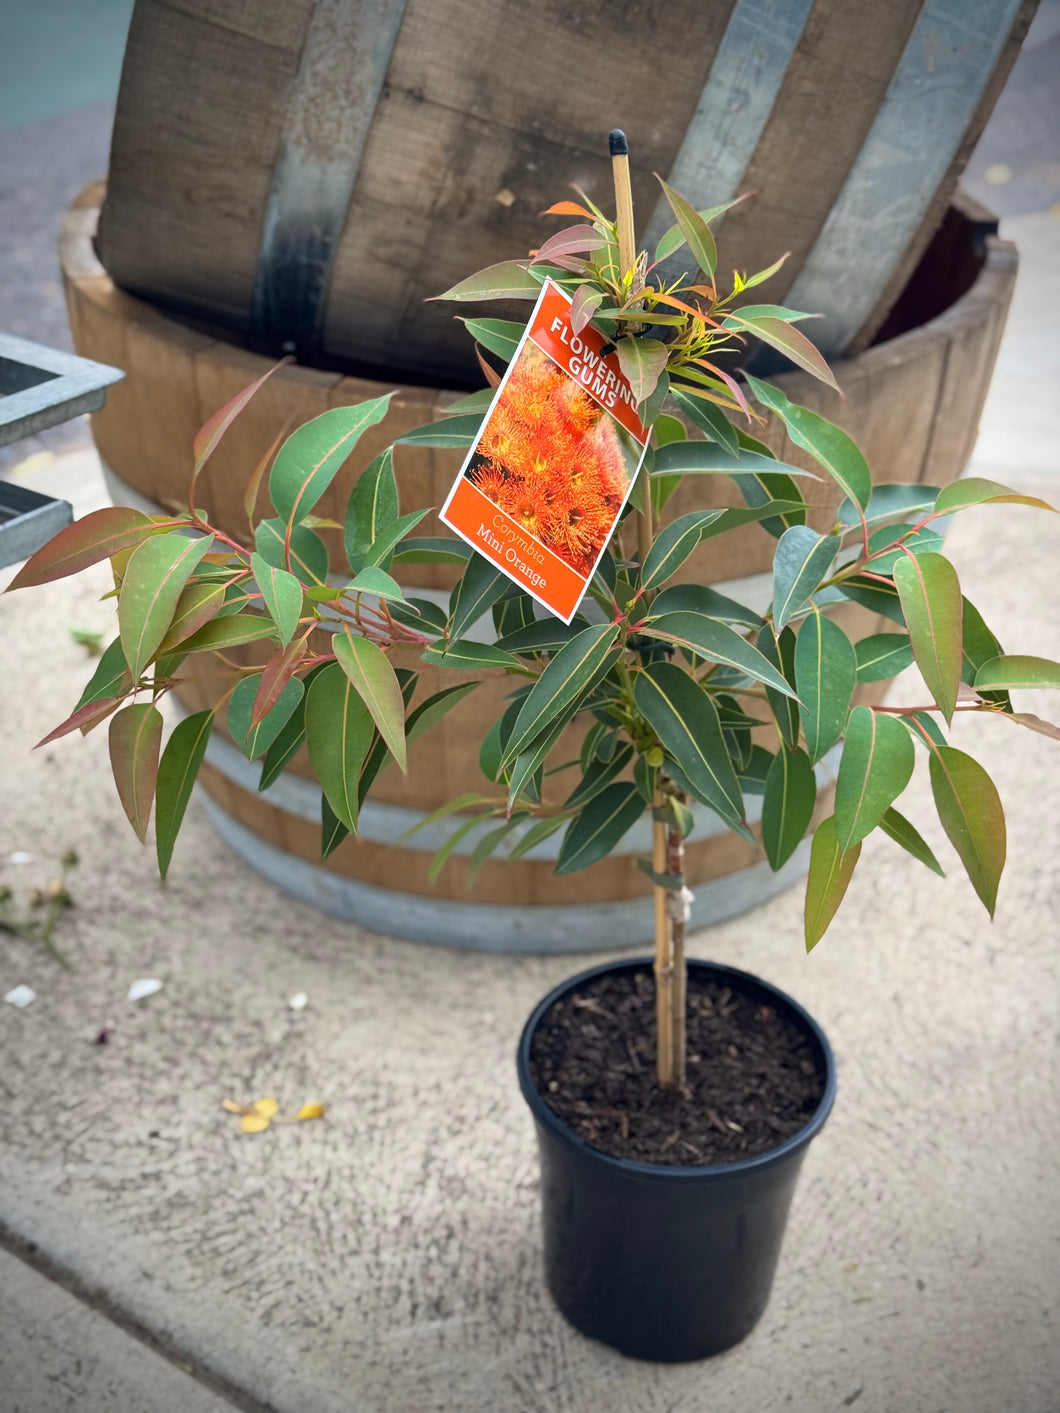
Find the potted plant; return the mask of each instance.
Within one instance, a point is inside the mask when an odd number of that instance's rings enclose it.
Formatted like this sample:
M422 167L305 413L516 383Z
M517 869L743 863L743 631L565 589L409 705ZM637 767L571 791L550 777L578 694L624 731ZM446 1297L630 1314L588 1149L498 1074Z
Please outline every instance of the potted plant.
M476 685L476 678L417 701L415 670L393 664L397 648L441 666L510 673L514 692L481 746L488 789L462 795L439 813L463 812L445 850L477 826L474 867L502 846L516 857L563 829L556 870L571 873L606 857L645 812L652 818L653 858L640 861L656 900L655 959L597 968L564 984L538 1005L519 1044L519 1079L537 1124L543 1162L546 1262L551 1292L574 1324L631 1355L668 1360L711 1355L743 1338L765 1307L797 1168L834 1099L834 1063L822 1031L792 999L740 971L685 960L684 842L704 810L752 840L744 797L761 796L761 846L778 870L814 824L818 769L838 752L834 810L813 827L804 921L807 949L819 942L841 902L867 835L878 827L929 869L942 870L916 828L893 807L923 751L941 821L991 915L1006 851L1001 804L985 770L944 736L955 712L976 711L1055 736L1058 729L1012 708L1010 689L1060 685L1060 664L1004 653L943 554L936 522L972 504L1035 501L990 481L875 488L859 448L837 427L750 374L741 382L720 358L757 336L827 382L830 371L784 307L736 303L778 267L721 286L710 220L663 184L676 220L652 257L634 256L623 139L615 137L617 220L585 198L550 208L579 219L526 260L493 267L447 291L453 300L538 299L546 281L567 299L569 331L618 363L625 392L653 439L609 542L584 549L585 507L557 499L557 467L543 454L519 461L518 428L489 443L491 388L453 405L451 418L399 440L483 448L468 473L499 508L505 495L530 539L590 571L586 604L566 621L536 612L533 596L469 544L414 536L422 512L400 515L391 448L369 465L351 495L344 528L350 575L331 584L313 507L362 432L384 415L386 398L328 412L296 431L252 473L246 500L252 534L240 544L195 510L193 479L187 514L152 518L123 508L98 511L65 530L23 567L12 588L43 582L110 558L119 630L71 715L44 740L109 720L111 758L121 803L142 840L154 802L159 866L164 875L208 737L219 716L268 784L305 744L323 794L323 853L356 830L358 811L378 771ZM760 612L680 575L696 545L752 521L776 537L772 604ZM226 663L230 680L217 706L180 720L163 749L159 706L191 652L217 653L258 639L270 649L261 669ZM781 463L751 431L769 414L844 496L827 534L809 528L800 467ZM391 571L405 561L440 557L466 563L446 610L402 591ZM686 514L655 528L683 475L729 477L742 503ZM925 700L913 708L851 705L856 683L887 677L913 661L925 679ZM855 645L827 615L830 604L853 599L889 618L895 627ZM484 349L508 361L522 344L523 325L485 317L466 321ZM260 381L219 411L196 437L195 476ZM589 436L599 414L566 402L567 433ZM252 523L258 484L267 472L274 515ZM668 282L658 266L677 255L694 273ZM492 613L496 641L476 641L468 632ZM584 730L570 759L570 725Z

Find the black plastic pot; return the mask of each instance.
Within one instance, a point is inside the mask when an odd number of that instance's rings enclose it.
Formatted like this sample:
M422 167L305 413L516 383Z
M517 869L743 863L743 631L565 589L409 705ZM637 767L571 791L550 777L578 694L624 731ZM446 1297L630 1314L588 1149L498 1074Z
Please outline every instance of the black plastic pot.
M551 1004L600 975L650 970L651 962L644 959L592 968L563 983L542 1000L524 1027L517 1058L520 1086L535 1119L541 1157L545 1264L548 1287L559 1309L576 1328L629 1356L660 1362L688 1361L714 1355L735 1345L751 1331L767 1305L797 1174L807 1147L821 1129L833 1105L836 1087L834 1057L825 1035L807 1012L786 994L745 972L708 962L690 961L690 972L718 980L786 1014L808 1034L826 1080L818 1109L803 1129L769 1153L713 1168L667 1166L614 1158L590 1146L549 1109L533 1085L530 1067L531 1039Z

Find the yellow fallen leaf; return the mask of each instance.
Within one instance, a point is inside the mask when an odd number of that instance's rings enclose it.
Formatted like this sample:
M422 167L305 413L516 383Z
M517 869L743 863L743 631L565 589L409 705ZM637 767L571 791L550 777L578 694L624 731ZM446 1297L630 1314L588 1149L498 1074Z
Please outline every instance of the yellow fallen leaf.
M240 1125L242 1131L248 1133L255 1133L265 1131L270 1126L270 1119L265 1116L252 1112L248 1112L242 1117Z
M297 1120L304 1120L321 1118L327 1113L327 1107L323 1104L319 1102L310 1102L303 1105L299 1110L296 1116Z
M222 1100L222 1106L226 1111L242 1115L247 1112L246 1106L237 1103L229 1099Z
M250 1107L250 1112L270 1120L278 1111L279 1107L278 1102L275 1098L270 1096L255 1101Z

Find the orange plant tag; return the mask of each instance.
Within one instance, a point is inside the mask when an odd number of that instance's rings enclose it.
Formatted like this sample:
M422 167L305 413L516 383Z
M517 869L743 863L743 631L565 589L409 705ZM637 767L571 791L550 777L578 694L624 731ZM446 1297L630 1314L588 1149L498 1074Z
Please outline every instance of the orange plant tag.
M590 326L575 335L570 320L571 300L555 283L547 281L481 430L441 511L441 520L565 624L571 621L614 530L643 460L649 433L638 418L632 392L602 334Z

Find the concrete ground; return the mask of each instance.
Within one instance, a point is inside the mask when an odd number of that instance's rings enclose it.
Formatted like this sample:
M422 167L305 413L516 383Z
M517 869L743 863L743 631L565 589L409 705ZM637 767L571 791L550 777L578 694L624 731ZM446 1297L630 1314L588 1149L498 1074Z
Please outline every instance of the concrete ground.
M226 1408L311 1413L829 1413L1058 1413L1060 1401L1060 1270L1057 897L1060 892L1060 746L1002 721L959 720L954 735L997 780L1008 815L1009 863L991 926L934 818L923 760L902 803L948 868L940 881L879 836L870 839L834 929L808 959L802 951L799 889L693 939L691 952L750 968L791 991L821 1019L837 1051L841 1083L835 1114L807 1157L771 1304L758 1330L738 1349L710 1362L671 1368L632 1363L572 1332L554 1311L541 1282L535 1141L514 1080L514 1040L533 1002L582 958L495 958L441 951L364 933L286 899L224 852L193 801L166 887L129 830L112 789L103 734L29 748L74 703L90 667L68 628L110 628L102 571L0 601L0 880L21 894L47 881L65 848L82 856L56 940L74 967L67 973L37 948L0 934L0 996L25 983L39 994L25 1010L0 1002L0 1363L1 1413L189 1413ZM1060 502L1060 226L1042 158L1030 209L1014 175L1003 232L1021 246L1021 279L971 470ZM1004 506L958 517L947 545L965 588L1008 650L1060 658L1057 521L1041 512ZM28 485L72 494L81 514L103 495L93 454L86 449L22 471ZM272 1094L287 1112L314 1098L330 1106L326 1119L245 1136L220 1102ZM1022 693L1022 709L1060 720L1056 694ZM124 998L135 978L158 977L163 989L139 1003ZM894 690L907 703L923 691L909 672Z

